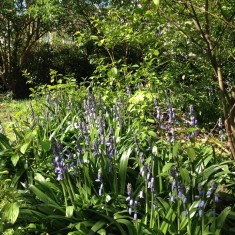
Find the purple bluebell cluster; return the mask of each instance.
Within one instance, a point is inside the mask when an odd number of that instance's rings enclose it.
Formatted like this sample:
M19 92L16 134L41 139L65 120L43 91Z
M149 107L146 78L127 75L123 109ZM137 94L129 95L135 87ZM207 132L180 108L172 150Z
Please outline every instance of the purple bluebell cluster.
M175 140L175 131L177 127L178 123L178 122L175 117L175 113L171 103L169 99L167 102L167 121L164 115L164 110L163 112L157 100L154 100L154 105L156 114L155 117L154 117L157 124L160 128L160 133L164 133L168 142L174 142Z
M128 195L126 199L126 201L130 202L129 203L129 206L128 211L129 215L132 215L133 211L134 213L133 217L135 221L136 219L137 221L137 206L138 204L137 200L133 198L133 191L132 186L129 182L127 185L127 195Z
M54 158L53 162L55 167L55 172L57 175L57 180L59 181L63 179L63 175L66 170L66 168L64 160L63 147L60 143L53 140L52 145L52 149Z
M191 127L198 128L198 124L197 119L196 119L193 105L190 105L189 109L190 125ZM189 137L192 137L197 135L198 133L198 131L196 130L194 130Z
M182 182L178 169L176 167L172 167L169 173L169 174L172 178L171 191L172 193L170 197L170 201L174 202L173 199L174 198L179 198L186 203L186 191L185 186Z
M177 117L175 111L175 110L172 105L170 99L168 99L167 104L167 111L164 111L164 109L160 107L158 100L154 100L154 104L155 114L154 119L159 128L158 132L160 136L165 136L167 141L170 142L174 142L176 139L177 130L179 129L182 130L182 128L192 128L190 127L197 129L198 127L198 123L195 114L194 110L193 105L190 105L189 109L189 113L188 115L184 114L181 114L182 118ZM193 130L187 137L189 140L191 137L195 137L198 133L198 130Z
M204 210L206 206L206 204L210 204L212 202L213 207L211 211L211 215L214 216L215 214L215 203L218 203L219 199L218 195L215 193L217 188L215 183L213 182L212 182L210 187L206 192L202 186L199 186L198 189L198 193L199 194L195 195L195 199L199 200L198 207L198 213L199 217L202 217L204 212Z
M109 164L108 168L108 172L111 172L112 170L113 161L113 157L117 154L116 145L116 139L114 134L114 130L112 126L111 125L108 136L106 143L106 155L108 159Z

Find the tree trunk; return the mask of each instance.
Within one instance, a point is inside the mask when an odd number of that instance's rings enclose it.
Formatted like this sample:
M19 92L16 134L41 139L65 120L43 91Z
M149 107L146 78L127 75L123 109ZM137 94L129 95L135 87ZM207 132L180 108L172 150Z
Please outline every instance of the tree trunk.
M9 75L9 81L11 81L10 88L12 90L13 94L13 98L18 99L24 99L29 97L30 93L29 86L28 87L26 78L24 78L22 73L18 67L16 69L15 67Z

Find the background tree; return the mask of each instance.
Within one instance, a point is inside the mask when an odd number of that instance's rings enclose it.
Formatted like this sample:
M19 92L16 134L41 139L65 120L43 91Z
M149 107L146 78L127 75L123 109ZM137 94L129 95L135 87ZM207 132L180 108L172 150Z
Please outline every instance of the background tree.
M174 2L174 4L166 0L159 9L160 14L168 21L168 24L174 32L180 32L180 33L187 43L185 47L189 45L192 48L197 48L197 50L194 49L195 54L194 63L195 68L202 74L202 79L206 79L204 82L214 83L216 80L218 91L220 95L221 102L229 146L234 159L235 157L235 140L234 107L234 103L229 93L234 85L234 61L233 54L235 30L234 29L235 3L232 1L211 1L207 0L197 1L191 0ZM207 75L212 74L207 77L203 76L204 71ZM212 68L209 72L208 68ZM200 63L201 60L204 64Z
M27 96L28 90L27 92L26 79L25 80L22 75L22 71L26 68L26 58L39 40L48 32L53 30L59 24L58 20L59 12L61 11L57 1L26 0L19 0L15 1L9 0L4 0L0 2L0 44L1 66L1 83L7 88L13 91L16 98L22 98Z

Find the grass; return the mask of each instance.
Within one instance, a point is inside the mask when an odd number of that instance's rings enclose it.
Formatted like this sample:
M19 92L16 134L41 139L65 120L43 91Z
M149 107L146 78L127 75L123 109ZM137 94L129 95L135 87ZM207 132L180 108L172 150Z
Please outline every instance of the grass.
M10 134L11 130L10 126L11 120L9 119L13 118L16 118L27 110L29 106L29 100L17 100L12 99L12 95L9 93L1 93L0 96L0 121L7 135Z

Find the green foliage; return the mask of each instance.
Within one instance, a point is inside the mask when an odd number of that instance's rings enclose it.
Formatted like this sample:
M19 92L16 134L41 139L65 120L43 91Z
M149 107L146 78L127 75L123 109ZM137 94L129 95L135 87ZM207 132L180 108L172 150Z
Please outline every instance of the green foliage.
M231 231L231 226L234 222L234 162L229 160L225 143L199 127L208 128L212 126L219 127L217 120L221 112L216 106L220 101L213 80L213 72L209 68L206 57L196 48L189 43L185 33L190 33L195 39L198 35L192 28L192 22L187 21L183 14L179 21L182 30L173 30L173 22L156 15L163 10L159 1L137 1L128 7L126 3L88 1L73 3L67 2L83 15L81 22L85 19L90 28L82 27L76 33L78 48L73 47L73 55L67 53L72 47L68 45L54 44L54 56L48 45L34 52L39 59L33 56L28 58L30 70L25 72L26 78L35 83L44 83L37 79L45 74L48 81L50 71L50 83L31 88L32 101L25 113L12 120L11 127L14 137L9 138L0 133L0 183L1 189L0 220L0 229L3 234L165 234L226 234ZM69 65L77 56L82 62L85 57L95 69L89 78L78 84L76 79L71 75L63 75L75 71L75 64ZM46 26L50 21L49 11L54 16L58 13L56 5L41 5L39 0L36 5L29 9L33 17L43 19ZM173 20L176 15L171 7L167 6L166 11ZM83 9L93 9L93 17L89 17L90 10L85 15ZM184 12L184 8L177 2L177 10ZM35 68L35 61L40 61L39 70ZM218 32L216 26L211 34ZM73 18L71 25L78 22ZM233 70L226 66L228 73ZM222 124L218 132L224 129ZM52 70L59 67L59 71Z
M8 231L35 233L78 234L201 234L209 233L220 234L234 210L226 197L233 193L233 162L217 154L211 146L202 144L196 134L199 129L191 126L193 110L182 119L182 111L174 108L171 100L164 98L164 93L159 93L147 87L130 94L121 89L114 91L100 87L78 88L74 79L63 77L55 71L51 71L51 78L55 85L42 86L34 91L34 100L29 110L29 116L24 116L21 121L13 124L15 139L10 140L1 134L1 183L5 189L2 193L3 203L1 207L3 230ZM9 202L5 201L10 189L14 189L17 196ZM223 195L221 185L227 185L227 192ZM164 116L157 116L160 111ZM224 209L220 204L226 205Z

